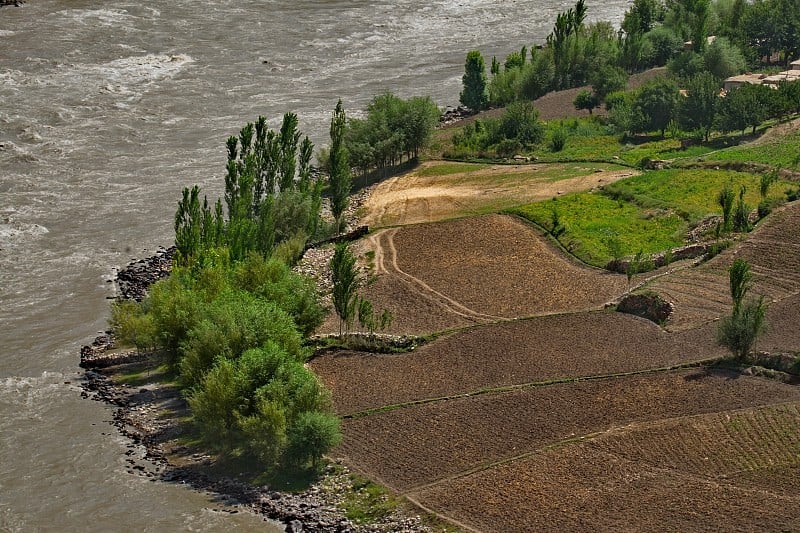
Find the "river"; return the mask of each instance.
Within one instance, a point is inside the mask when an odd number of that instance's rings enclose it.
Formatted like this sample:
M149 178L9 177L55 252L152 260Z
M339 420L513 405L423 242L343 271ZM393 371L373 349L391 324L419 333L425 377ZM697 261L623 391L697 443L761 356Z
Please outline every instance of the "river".
M112 0L29 0L22 8L0 7L0 531L152 531L279 530L251 515L216 512L220 503L180 485L153 481L127 471L124 454L129 443L108 423L112 411L104 404L80 399L79 348L105 329L115 270L172 243L172 220L181 188L198 183L214 198L221 192L226 138L261 114L276 126L285 111L299 114L301 127L318 146L325 144L331 111L340 97L349 113L363 108L374 95L390 91L402 97L429 95L441 106L457 104L466 51L478 47L488 59L544 39L557 13L573 2L505 0L279 1L176 0L147 3ZM618 24L628 0L614 0L589 6L589 20L609 20Z

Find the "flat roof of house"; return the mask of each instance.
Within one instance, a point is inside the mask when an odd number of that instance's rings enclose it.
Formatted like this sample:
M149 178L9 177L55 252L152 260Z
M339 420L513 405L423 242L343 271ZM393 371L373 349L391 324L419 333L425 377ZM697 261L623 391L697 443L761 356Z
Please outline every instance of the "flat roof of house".
M738 82L743 83L757 84L761 84L762 80L767 77L763 74L741 74L743 75L732 76L724 80L724 83L734 83Z
M764 83L776 83L782 81L792 82L795 81L800 80L800 70L794 70L792 71L785 71L778 74L772 75L765 78L763 80Z

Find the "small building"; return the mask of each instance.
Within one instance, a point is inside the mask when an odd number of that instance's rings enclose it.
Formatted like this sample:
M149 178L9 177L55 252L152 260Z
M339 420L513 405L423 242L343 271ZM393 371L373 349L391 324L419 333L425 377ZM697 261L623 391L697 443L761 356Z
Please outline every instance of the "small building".
M791 70L783 71L777 74L771 75L764 78L763 83L769 85L776 86L782 82L792 83L800 80L800 61L796 67L793 63Z
M790 63L790 70L793 71L800 71L800 59L799 59Z
M732 90L743 86L746 84L758 85L762 84L767 77L767 74L756 74L749 73L730 77L724 80L723 85L723 89L726 93Z

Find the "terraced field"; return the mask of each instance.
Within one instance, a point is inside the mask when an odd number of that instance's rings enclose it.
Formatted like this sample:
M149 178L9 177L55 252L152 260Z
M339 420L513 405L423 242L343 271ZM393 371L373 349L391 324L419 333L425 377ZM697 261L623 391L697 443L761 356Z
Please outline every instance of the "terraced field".
M410 353L391 355L346 351L326 354L310 362L312 369L333 392L333 401L339 413L345 415L389 405L470 393L484 389L655 369L722 356L726 352L715 344L712 327L671 335L646 319L607 311L537 317L526 320L499 323L456 333L427 344Z
M796 530L800 525L800 516L795 511L800 503L800 416L797 401L785 404L641 423L611 431L588 440L542 450L519 459L423 489L410 495L414 501L469 523L473 529L488 531L574 530Z
M575 438L592 435L637 423L800 400L800 389L761 378L743 379L737 374L721 371L685 370L683 371L550 385L497 394L485 394L414 406L347 420L344 424L345 439L339 451L347 460L402 493L413 492L434 483L450 484L449 477L463 475L475 469L484 469L496 462L508 460Z
M775 303L800 293L800 204L796 202L771 215L740 244L724 252L707 263L695 268L685 269L672 275L660 278L647 285L648 289L659 293L674 304L675 310L665 327L671 331L680 331L693 328L717 318L727 312L731 304L728 288L728 269L735 258L742 258L750 263L755 282L750 294L765 295L768 301Z
M369 237L364 250L373 254L375 281L364 290L366 296L391 311L396 318L392 331L422 333L470 324L484 323L520 317L598 308L624 293L627 282L625 276L587 267L568 259L530 226L513 217L498 214L443 222L380 230Z
M327 352L308 363L333 392L333 405L343 418L344 440L334 453L355 469L460 529L470 531L756 529L797 530L800 525L800 386L701 365L702 361L726 354L715 342L716 320L730 310L727 269L736 256L749 260L756 278L751 294L767 295L769 330L757 347L784 353L800 352L800 203L778 210L740 243L703 265L673 264L633 281L673 302L675 312L664 326L604 308L628 289L626 277L590 268L569 259L527 224L510 216L490 215L379 229L359 243L359 253L370 261L373 281L363 292L378 309L388 308L395 316L392 333L437 334L431 341L406 354L379 354L351 351ZM394 221L414 220L408 211Z

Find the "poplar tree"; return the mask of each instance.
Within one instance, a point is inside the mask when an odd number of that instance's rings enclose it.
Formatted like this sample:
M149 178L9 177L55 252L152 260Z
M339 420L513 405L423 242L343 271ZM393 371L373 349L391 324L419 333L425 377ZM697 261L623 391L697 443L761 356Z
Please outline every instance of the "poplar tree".
M328 164L331 201L331 210L337 226L337 233L342 230L343 223L342 216L347 206L352 185L348 154L344 144L346 118L341 99L337 103L332 117L330 131L331 144Z
M463 90L460 94L460 103L475 111L479 111L485 109L488 103L487 84L487 80L485 69L484 59L479 50L473 50L467 54L465 66L465 73L462 78Z
M357 290L360 282L356 265L356 259L354 255L349 249L348 242L337 244L330 264L332 273L333 291L332 297L334 308L340 320L339 325L340 336L352 323L356 313L357 297Z

